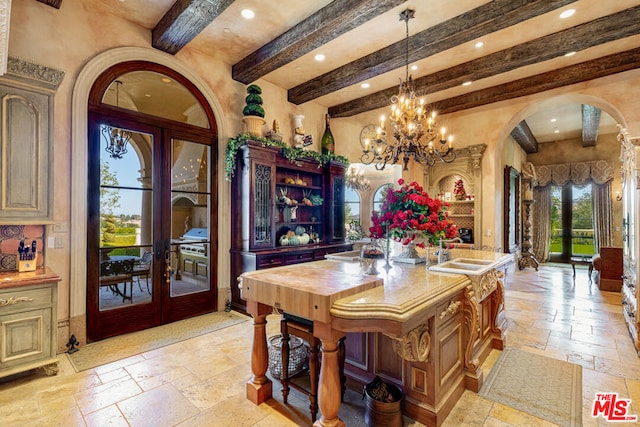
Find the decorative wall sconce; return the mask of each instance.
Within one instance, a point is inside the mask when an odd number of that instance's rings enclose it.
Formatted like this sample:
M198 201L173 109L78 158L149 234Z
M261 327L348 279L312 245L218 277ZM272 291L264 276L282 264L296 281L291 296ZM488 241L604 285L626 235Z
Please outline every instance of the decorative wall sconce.
M622 201L623 198L619 190L618 192L617 190L616 195L616 201Z

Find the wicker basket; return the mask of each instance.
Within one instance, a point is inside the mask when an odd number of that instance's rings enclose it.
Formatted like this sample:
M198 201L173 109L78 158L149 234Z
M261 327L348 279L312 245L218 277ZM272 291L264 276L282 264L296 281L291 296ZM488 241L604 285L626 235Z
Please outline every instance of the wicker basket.
M291 377L303 371L308 363L309 354L310 350L303 340L293 335L289 335L289 347L290 351L289 358L288 375ZM281 379L283 371L282 368L282 358L281 354L282 342L282 335L278 334L269 338L268 341L269 369L271 374L274 378Z

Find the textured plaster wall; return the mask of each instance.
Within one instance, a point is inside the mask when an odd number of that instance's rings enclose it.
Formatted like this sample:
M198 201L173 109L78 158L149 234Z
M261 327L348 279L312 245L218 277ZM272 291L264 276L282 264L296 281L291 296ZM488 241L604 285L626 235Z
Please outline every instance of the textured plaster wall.
M20 0L12 3L9 45L9 55L65 71L66 75L55 97L53 181L55 222L62 225L61 230L69 229L71 208L71 131L73 122L71 103L75 81L85 65L98 55L117 47L134 46L150 49L151 32L147 29L111 15L109 2L96 1L66 0L60 10L35 1ZM506 163L522 161L522 155L508 138L511 129L520 121L538 109L551 105L584 100L603 109L626 126L632 136L640 135L640 69L593 81L447 115L448 126L455 134L457 147L480 143L489 145L482 160L483 192L482 216L483 244L497 246L502 240L502 172ZM231 79L231 66L187 47L175 55L175 59L183 63L207 84L223 112L216 119L220 125L219 155L222 159L227 139L242 132L241 111L244 104L245 86ZM292 137L292 115L303 114L305 131L313 136L314 144L312 148L317 150L324 127L325 106L310 101L298 107L286 102L286 90L260 79L257 83L262 87L268 127L276 118L286 139ZM46 249L46 263L61 276L58 317L67 326L70 314L70 234L64 231L54 231L52 226L46 226L46 235L63 238L64 248ZM365 124L377 122L384 109L361 114L350 118L332 120L332 130L336 140L336 151L356 162L360 159L359 132ZM219 288L223 290L229 285L229 185L224 183L219 186ZM404 173L405 180L423 182L422 167L411 163L409 171ZM83 315L78 315L75 323L81 327L84 323Z

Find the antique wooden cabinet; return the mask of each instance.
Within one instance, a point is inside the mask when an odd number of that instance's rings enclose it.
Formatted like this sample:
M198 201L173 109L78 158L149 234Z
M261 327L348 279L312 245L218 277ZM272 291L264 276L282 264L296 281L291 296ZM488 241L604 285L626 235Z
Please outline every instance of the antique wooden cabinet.
M316 161L306 159L291 161L283 156L278 147L263 147L260 142L249 141L247 145L242 147L237 156L236 174L232 182L231 231L231 301L233 308L244 312L246 305L238 290L237 278L244 272L323 259L326 254L352 250L352 244L346 242L344 203L345 165L335 162L320 167Z
M640 209L640 138L630 138L625 129L621 129L618 139L622 142L621 159L623 163L622 170L623 214L623 271L622 302L624 318L637 351L640 356L640 324L638 318L638 308L640 301L637 286L637 280L639 273L638 255L640 250L638 213Z
M52 272L46 270L26 273L3 273L3 285L0 289L0 378L41 367L45 368L46 374L54 374L58 372L56 353L57 349L57 284L60 278Z

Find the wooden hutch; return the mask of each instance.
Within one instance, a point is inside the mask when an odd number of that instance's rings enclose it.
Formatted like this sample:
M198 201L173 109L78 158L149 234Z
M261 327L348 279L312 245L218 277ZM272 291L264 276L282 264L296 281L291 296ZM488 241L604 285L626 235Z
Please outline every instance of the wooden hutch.
M333 161L321 167L315 160L302 159L291 161L283 156L279 147L267 147L256 141L249 141L238 151L236 171L231 190L231 304L234 309L246 312L246 302L241 298L237 279L243 272L324 259L327 254L352 250L352 244L345 242L344 186L346 165ZM289 232L293 232L297 238L282 239Z

